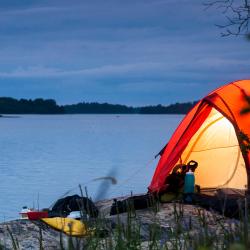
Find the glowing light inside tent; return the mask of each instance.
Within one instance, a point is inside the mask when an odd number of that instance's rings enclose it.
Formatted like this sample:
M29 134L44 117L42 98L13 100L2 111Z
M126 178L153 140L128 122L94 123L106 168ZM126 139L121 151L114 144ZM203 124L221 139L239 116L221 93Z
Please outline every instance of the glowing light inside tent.
M200 185L203 188L228 188L245 189L247 186L247 176L244 159L243 159L236 134L233 126L229 120L216 110L213 108L209 116L200 128L192 138L182 155L182 160L186 163L191 160L197 161L199 165L195 172L196 184Z

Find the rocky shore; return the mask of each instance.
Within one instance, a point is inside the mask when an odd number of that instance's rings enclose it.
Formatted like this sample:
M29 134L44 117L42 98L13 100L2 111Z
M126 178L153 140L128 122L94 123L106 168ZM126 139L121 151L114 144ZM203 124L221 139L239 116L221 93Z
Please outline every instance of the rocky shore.
M215 212L206 210L198 206L190 205L186 205L175 203L168 203L164 204L159 204L159 207L139 210L129 215L131 222L137 225L140 225L140 232L139 232L142 249L148 249L150 240L152 240L151 229L153 225L157 225L159 230L160 238L157 240L158 244L167 244L171 250L173 236L178 233L179 244L181 247L182 241L186 236L184 235L186 231L190 237L194 237L198 235L203 231L212 237L218 236L224 233L225 228L227 229L234 230L238 227L240 222L237 220L226 218L220 215ZM71 238L51 228L39 221L19 220L15 220L0 224L0 241L3 249L23 249L27 250L32 249L65 249L70 239L74 244L78 244L81 241L84 246L86 238ZM126 213L110 216L109 213L112 202L112 200L104 200L96 203L96 204L100 211L101 216L105 221L106 229L106 233L111 234L112 228L116 227L118 222L126 227L128 221L128 214Z

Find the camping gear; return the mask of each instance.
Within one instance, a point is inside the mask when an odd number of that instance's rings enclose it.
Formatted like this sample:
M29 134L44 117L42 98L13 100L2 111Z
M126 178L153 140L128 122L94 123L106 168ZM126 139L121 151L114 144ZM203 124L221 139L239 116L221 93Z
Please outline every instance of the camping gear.
M30 211L28 212L27 213L28 219L31 220L38 220L42 218L47 218L48 216L48 211Z
M129 197L125 199L121 200L114 199L114 201L111 207L110 214L110 215L114 215L127 212L129 211L133 211L147 208L152 207L155 202L155 201L152 195L148 193L149 194L138 195Z
M20 214L22 220L23 219L28 219L28 217L27 213L31 211L27 206L23 206L25 207L22 207L22 209L19 214Z
M212 196L209 194L197 193L193 194L193 203L197 204L202 207L207 209L216 211L224 216L226 216L232 218L238 219L243 217L245 213L245 199L240 199L239 196L241 194L231 193L231 190L224 189L220 189L217 194ZM247 207L249 207L249 203L248 201Z
M67 196L63 198L56 201L52 208L49 212L49 217L66 217L73 211L81 211L85 213L85 212L91 217L97 217L98 215L98 210L97 208L91 200L85 197L81 197L78 195L73 195L71 196Z
M192 172L196 172L195 171L198 166L198 162L197 162L193 160L192 160L188 162L187 166L188 170L187 171L191 170Z
M178 197L183 193L185 177L187 172L190 170L194 172L198 165L199 164L195 161L191 160L186 164L177 164L172 171L166 178L164 186L161 191L158 195L160 196L160 200L167 201L169 201L173 199L173 197ZM171 195L165 195L166 193ZM163 197L161 198L164 194L164 199Z
M180 193L172 192L164 192L166 193L161 193L163 194L159 195L159 201L162 203L167 203L173 201L181 200L182 198L182 193L178 192Z
M86 236L88 232L87 233L86 225L82 222L79 220L78 220L71 218L57 217L53 217L55 218L44 218L40 220L46 223L46 224L55 229L63 232L68 235L75 236Z
M184 193L186 194L190 194L194 193L195 181L194 173L191 170L191 169L186 173L184 183Z
M189 171L186 173L184 183L184 192L183 196L184 196L183 198L184 202L188 203L192 203L193 199L193 195L195 190L195 179L194 174L190 168Z
M70 213L67 217L67 218L80 219L81 219L81 215L82 216L80 211L74 211L70 212Z
M162 191L166 188L166 179L177 164L185 164L191 160L197 161L199 165L195 172L195 183L200 186L201 193L205 192L212 196L217 194L219 189L224 189L235 190L239 194L249 190L250 170L250 141L248 137L250 134L250 113L243 112L249 104L248 101L250 94L250 80L242 80L230 83L215 90L198 102L184 118L176 130L163 151L149 188L150 193L158 193Z

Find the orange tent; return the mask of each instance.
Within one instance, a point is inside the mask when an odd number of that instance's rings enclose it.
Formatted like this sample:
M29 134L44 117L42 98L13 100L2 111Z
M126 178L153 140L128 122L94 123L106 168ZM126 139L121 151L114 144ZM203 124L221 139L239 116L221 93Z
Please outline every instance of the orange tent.
M247 99L250 94L250 80L242 80L230 83L217 89L198 102L195 106L184 118L174 133L169 142L164 150L154 174L153 178L149 187L149 192L158 192L163 191L165 184L166 178L178 163L183 163L185 164L191 160L197 161L199 165L195 172L195 176L196 184L200 186L202 190L214 190L222 188L227 188L239 190L244 190L248 189L250 182L250 153L246 146L248 143L248 136L250 136L250 113L242 114L241 111L249 105Z

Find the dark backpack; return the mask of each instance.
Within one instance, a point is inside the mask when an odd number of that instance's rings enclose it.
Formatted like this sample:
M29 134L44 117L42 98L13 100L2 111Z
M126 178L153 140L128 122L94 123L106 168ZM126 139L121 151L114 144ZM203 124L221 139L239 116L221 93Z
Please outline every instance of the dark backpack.
M97 217L98 215L98 210L97 208L91 200L85 197L81 197L78 195L71 195L73 196L68 196L60 199L56 201L52 208L49 212L49 217L63 216L64 217L68 216L72 211L80 211L84 210L90 217Z

